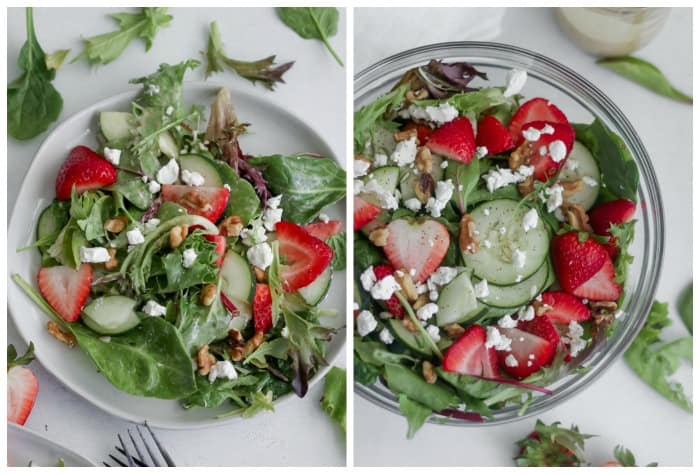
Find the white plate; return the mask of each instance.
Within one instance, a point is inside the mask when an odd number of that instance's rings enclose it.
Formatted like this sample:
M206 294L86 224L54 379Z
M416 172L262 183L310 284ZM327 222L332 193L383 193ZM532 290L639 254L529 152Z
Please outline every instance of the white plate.
M96 466L93 462L29 429L13 423L7 423L7 467L27 467L31 460L33 466L55 466L59 459L63 459L65 467L83 467Z
M216 415L231 408L210 409L198 408L184 410L178 402L133 396L117 390L97 372L89 358L78 349L71 350L50 336L46 330L47 318L13 281L8 282L8 306L18 330L26 342L33 341L36 348L36 355L44 367L69 388L93 404L111 414L133 422L148 420L153 427L172 429L201 428L228 423L240 418L234 417L215 419ZM83 110L60 124L43 142L28 171L19 193L8 229L8 274L17 273L33 285L40 265L40 255L35 249L18 253L14 251L34 241L36 222L40 212L53 199L56 174L70 149L77 145L97 146L95 134L98 129L97 113L107 110L128 110L137 90L133 90L109 98ZM305 152L315 152L332 156L332 150L314 131L288 111L273 103L274 95L262 92L244 93L232 90L232 98L237 115L241 120L252 124L250 133L241 138L241 146L245 153L259 155L279 153L290 154ZM221 85L209 83L184 83L184 104L210 104ZM334 279L323 306L337 309L343 326L345 310L345 272L341 272ZM346 332L341 328L327 348L329 364L342 353ZM327 215L345 222L345 206L342 202L329 208ZM277 403L288 400L303 403L293 393L280 398ZM326 366L310 383L318 382L327 369Z

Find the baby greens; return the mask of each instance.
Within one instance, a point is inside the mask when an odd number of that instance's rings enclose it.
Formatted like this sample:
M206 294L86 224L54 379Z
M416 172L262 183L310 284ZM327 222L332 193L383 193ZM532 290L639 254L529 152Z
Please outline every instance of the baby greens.
M343 66L343 62L330 44L328 38L333 36L337 33L338 25L338 10L334 7L279 7L277 11L280 18L285 24L303 38L308 39L320 39L340 65Z
M344 433L346 432L346 370L334 366L329 370L324 379L324 387L323 396L321 400L321 405L323 409L336 424L341 428Z
M598 59L597 63L630 80L652 91L669 98L690 104L694 103L691 97L672 86L668 80L658 68L649 62L641 59L629 56Z

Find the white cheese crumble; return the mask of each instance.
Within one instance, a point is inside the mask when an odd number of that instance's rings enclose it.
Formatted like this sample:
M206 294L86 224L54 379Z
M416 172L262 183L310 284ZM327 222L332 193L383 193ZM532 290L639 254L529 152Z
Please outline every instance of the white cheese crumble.
M186 185L191 186L200 186L204 185L205 181L204 177L198 172L185 169L181 170L181 179Z
M121 154L121 149L114 149L105 147L103 151L104 158L109 162L115 166L119 166Z
M430 277L429 281L437 285L446 285L449 283L457 276L458 272L457 268L442 266L437 269Z
M273 254L270 246L266 241L255 245L249 248L246 253L246 256L249 263L265 271L271 264L273 260Z
M526 252L519 249L515 249L512 253L512 262L516 268L523 268L525 264L526 256Z
M156 177L158 183L163 184L172 184L178 179L179 173L179 165L175 159L170 159L168 163L159 170Z
M354 177L356 178L361 177L366 175L370 167L370 163L364 160L360 159L355 159L353 167L354 171Z
M362 310L358 315L356 319L356 323L358 334L363 337L369 334L376 329L377 325L377 321L372 313L366 310Z
M594 179L589 176L583 176L582 179L583 183L588 186L591 187L596 187L598 184L598 182Z
M287 326L286 326L282 328L280 335L284 338L288 338L289 336L289 330Z
M386 328L385 328L380 331L379 336L380 341L386 345L391 345L394 341L394 337L390 331Z
M107 249L103 247L80 247L79 253L81 262L90 263L102 263L110 261L111 259Z
M195 250L191 248L187 249L183 252L183 267L186 268L191 268L196 260L197 254Z
M440 341L441 337L439 328L436 326L431 324L426 327L426 331L432 340L432 341L436 343Z
M432 122L438 125L442 125L455 119L459 114L458 110L453 106L447 102L443 102L437 106L430 106L423 108L413 104L408 109L409 115L415 120L423 120Z
M568 326L568 330L567 334L569 341L570 351L571 357L576 357L579 353L582 350L586 347L587 341L581 338L584 332L583 327L579 323L575 321L571 321Z
M233 365L230 361L227 360L223 361L218 361L215 365L211 367L208 376L208 380L211 384L218 378L225 378L231 380L236 379L238 375Z
M523 88L526 82L527 78L527 73L525 70L517 69L513 69L507 73L507 85L504 91L503 95L506 97L510 97L519 93Z
M527 141L531 142L535 142L539 140L541 136L541 131L531 126L526 129L522 130L522 135Z
M376 282L377 281L376 276L374 272L373 266L369 266L360 276L360 281L362 286L364 290L369 292Z
M450 180L438 181L435 191L435 197L429 198L425 206L427 211L429 211L432 217L440 217L442 211L446 206L450 200L454 191L454 183Z
M160 183L154 180L155 181L150 181L148 184L148 190L151 194L155 194L161 191L161 187Z
M143 307L141 311L149 316L154 317L162 316L166 314L166 307L162 305L153 300L149 300Z
M112 342L111 341L111 337L109 336L102 336L98 338L103 342L108 343Z
M386 166L388 162L388 156L385 154L381 153L374 155L374 165L375 167L379 167Z
M242 241L246 246L250 247L256 244L267 241L267 235L264 227L260 219L254 219L250 224L250 228L244 228L241 232L240 236Z
M484 240L482 243L483 246L488 249L492 247L492 244L490 240Z
M513 355L514 354L509 354L505 359L505 365L508 367L517 367L519 364L517 360Z
M535 317L535 313L534 308L530 305L523 307L519 309L518 314L518 320L521 321L530 321L534 319Z
M440 164L440 168L442 169L446 169L449 165L449 164L448 160L444 159Z
M552 160L558 163L565 159L567 154L566 146L563 141L559 140L555 140L549 144L549 153Z
M373 285L370 291L372 297L376 300L386 300L390 299L393 294L401 288L396 280L393 275L388 275Z
M557 183L545 189L544 193L545 197L543 200L546 204L548 212L552 212L561 206L563 202L563 187Z
M483 279L482 280L474 285L475 296L478 298L484 298L488 296L489 294L489 289L487 280Z
M545 124L545 126L540 130L541 134L546 134L550 135L554 133L555 130L554 129L550 124Z
M145 239L140 229L138 228L134 228L126 232L127 240L130 245L137 245L143 243Z
M526 233L530 230L535 228L538 223L538 214L535 208L531 208L523 217L522 225L523 229Z
M327 215L323 213L320 213L318 216L318 220L323 223L327 223L330 221L330 217Z
M397 145L391 155L391 160L395 162L399 166L406 166L414 161L417 151L417 143L414 137L410 138L411 139L400 141Z
M271 208L269 207L264 210L262 219L264 227L269 231L274 231L276 223L281 222L282 218L283 209L279 208Z
M544 146L540 146L539 151L539 155L541 156L545 156L547 153L547 147L543 145Z
M429 320L433 316L438 312L439 308L437 304L433 303L427 303L419 308L416 312L416 315L420 320L425 321Z
M281 204L281 200L283 196L284 195L280 194L279 195L271 197L266 201L266 207L270 209L278 209Z
M489 152L487 147L483 146L477 146L476 149L476 155L477 159L480 159L488 155Z
M165 113L167 116L171 116L174 112L174 110L173 106L170 105L166 108Z
M414 212L416 212L420 210L422 206L422 205L421 201L414 197L406 200L404 200L404 206L408 209Z
M429 300L433 302L437 301L439 297L437 290L430 290L429 295Z
M522 165L515 171L505 168L500 168L492 169L487 173L482 176L486 183L489 192L493 192L498 189L508 185L523 182L531 175L534 170L534 167Z
M517 320L512 318L511 315L504 315L503 317L499 319L497 323L499 327L504 328L513 328L517 326L518 322Z
M511 350L511 344L512 340L499 332L498 328L491 326L487 326L487 339L485 343L485 346L487 349L493 347L497 350L501 350L506 351Z
M161 222L160 219L156 218L151 218L144 224L144 228L147 233L152 231L157 227L159 226Z

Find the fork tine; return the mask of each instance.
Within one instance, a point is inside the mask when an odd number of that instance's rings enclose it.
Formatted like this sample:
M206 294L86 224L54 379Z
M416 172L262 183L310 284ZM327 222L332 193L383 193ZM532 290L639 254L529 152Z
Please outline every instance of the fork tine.
M141 430L139 425L135 425L138 433L142 440L145 447L153 462L156 467L160 467L160 463L156 458L152 451Z
M144 461L145 457L142 452L135 440L130 430L131 429L127 429L127 432L132 444L134 447L140 459Z
M132 456L133 459L135 464L140 467L147 467L143 460ZM121 447L118 446L114 448L123 455L127 455Z
M127 467L126 464L125 464L117 458L110 454L109 457L118 464L123 467Z
M120 434L117 435L122 447L124 450L126 454L125 455L127 459L128 465L130 467L134 467L134 463L132 458L128 451L124 442Z
M103 461L102 465L103 464L105 467L112 467L111 465Z
M174 462L168 453L161 444L155 434L150 427L146 421L144 421L144 424L151 436L159 450L164 459L169 467L176 467Z

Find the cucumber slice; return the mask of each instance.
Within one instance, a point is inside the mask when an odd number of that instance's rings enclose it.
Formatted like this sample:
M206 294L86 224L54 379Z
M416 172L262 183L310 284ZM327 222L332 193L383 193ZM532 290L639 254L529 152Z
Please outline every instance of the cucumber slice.
M202 175L205 180L203 186L214 187L222 187L224 183L216 167L210 159L200 155L191 154L180 156L179 160L181 169L196 172Z
M558 177L560 181L573 181L581 179L585 176L589 177L596 181L599 185L594 186L584 183L583 189L566 198L571 204L579 204L586 210L590 209L596 201L599 193L600 185L600 172L598 164L593 156L587 148L581 142L576 141L568 157L565 165L561 170Z
M384 190L393 190L397 188L399 181L400 168L396 166L382 166L370 172L365 181L366 182L371 179L375 180Z
M544 262L549 250L549 236L541 217L534 229L524 232L522 224L523 216L529 209L524 206L519 206L517 201L502 199L484 202L471 212L481 244L477 253L464 252L463 256L466 265L472 269L476 277L485 279L490 283L501 285L511 285L526 279L535 273ZM513 263L512 255L516 249L526 253L523 266L518 267ZM492 244L488 249L484 244L485 239Z
M439 309L436 315L436 321L438 326L442 326L470 319L478 308L477 301L470 277L470 272L466 271L456 276L449 284L444 287L440 293L437 303Z
M397 319L389 319L389 326L399 340L412 349L422 354L429 356L432 354L431 349L427 344L419 332L411 332Z
M332 276L332 268L329 264L326 269L313 281L308 285L299 289L298 292L303 299L310 305L316 306L326 295L330 287Z
M125 141L131 138L132 122L132 114L125 112L114 112L106 111L99 114L99 123L101 131L106 140L111 143L116 142Z
M499 308L509 308L522 306L530 301L542 291L547 280L549 270L549 266L548 262L544 262L538 270L530 277L516 284L507 286L501 286L493 284L489 284L489 295L478 300L489 306Z
M177 144L170 133L166 131L161 133L158 137L158 144L160 149L162 153L171 158L177 158L179 154L179 148Z
M105 335L111 335L120 334L133 328L139 324L140 319L134 310L137 302L130 298L118 295L116 296L103 296L96 299L91 302L83 309L83 313L81 318L85 325L97 333Z
M420 178L410 169L406 169L401 177L400 188L402 199L404 201L416 197L415 190L414 191L415 182ZM432 164L431 175L436 183L444 178L444 169L440 166L444 159L436 155L432 155Z
M365 154L373 155L382 153L390 156L394 149L395 149L396 143L394 139L394 132L384 127L376 127L373 132L371 142L365 148Z
M235 304L235 300L251 304L254 294L254 277L251 265L247 261L244 257L229 249L225 255L220 272L223 279L222 286L222 290L228 298L232 300Z
M52 203L43 210L39 217L36 230L37 240L40 240L45 237L56 233L65 226L69 219L69 215L67 209L61 205L59 201L54 200Z

